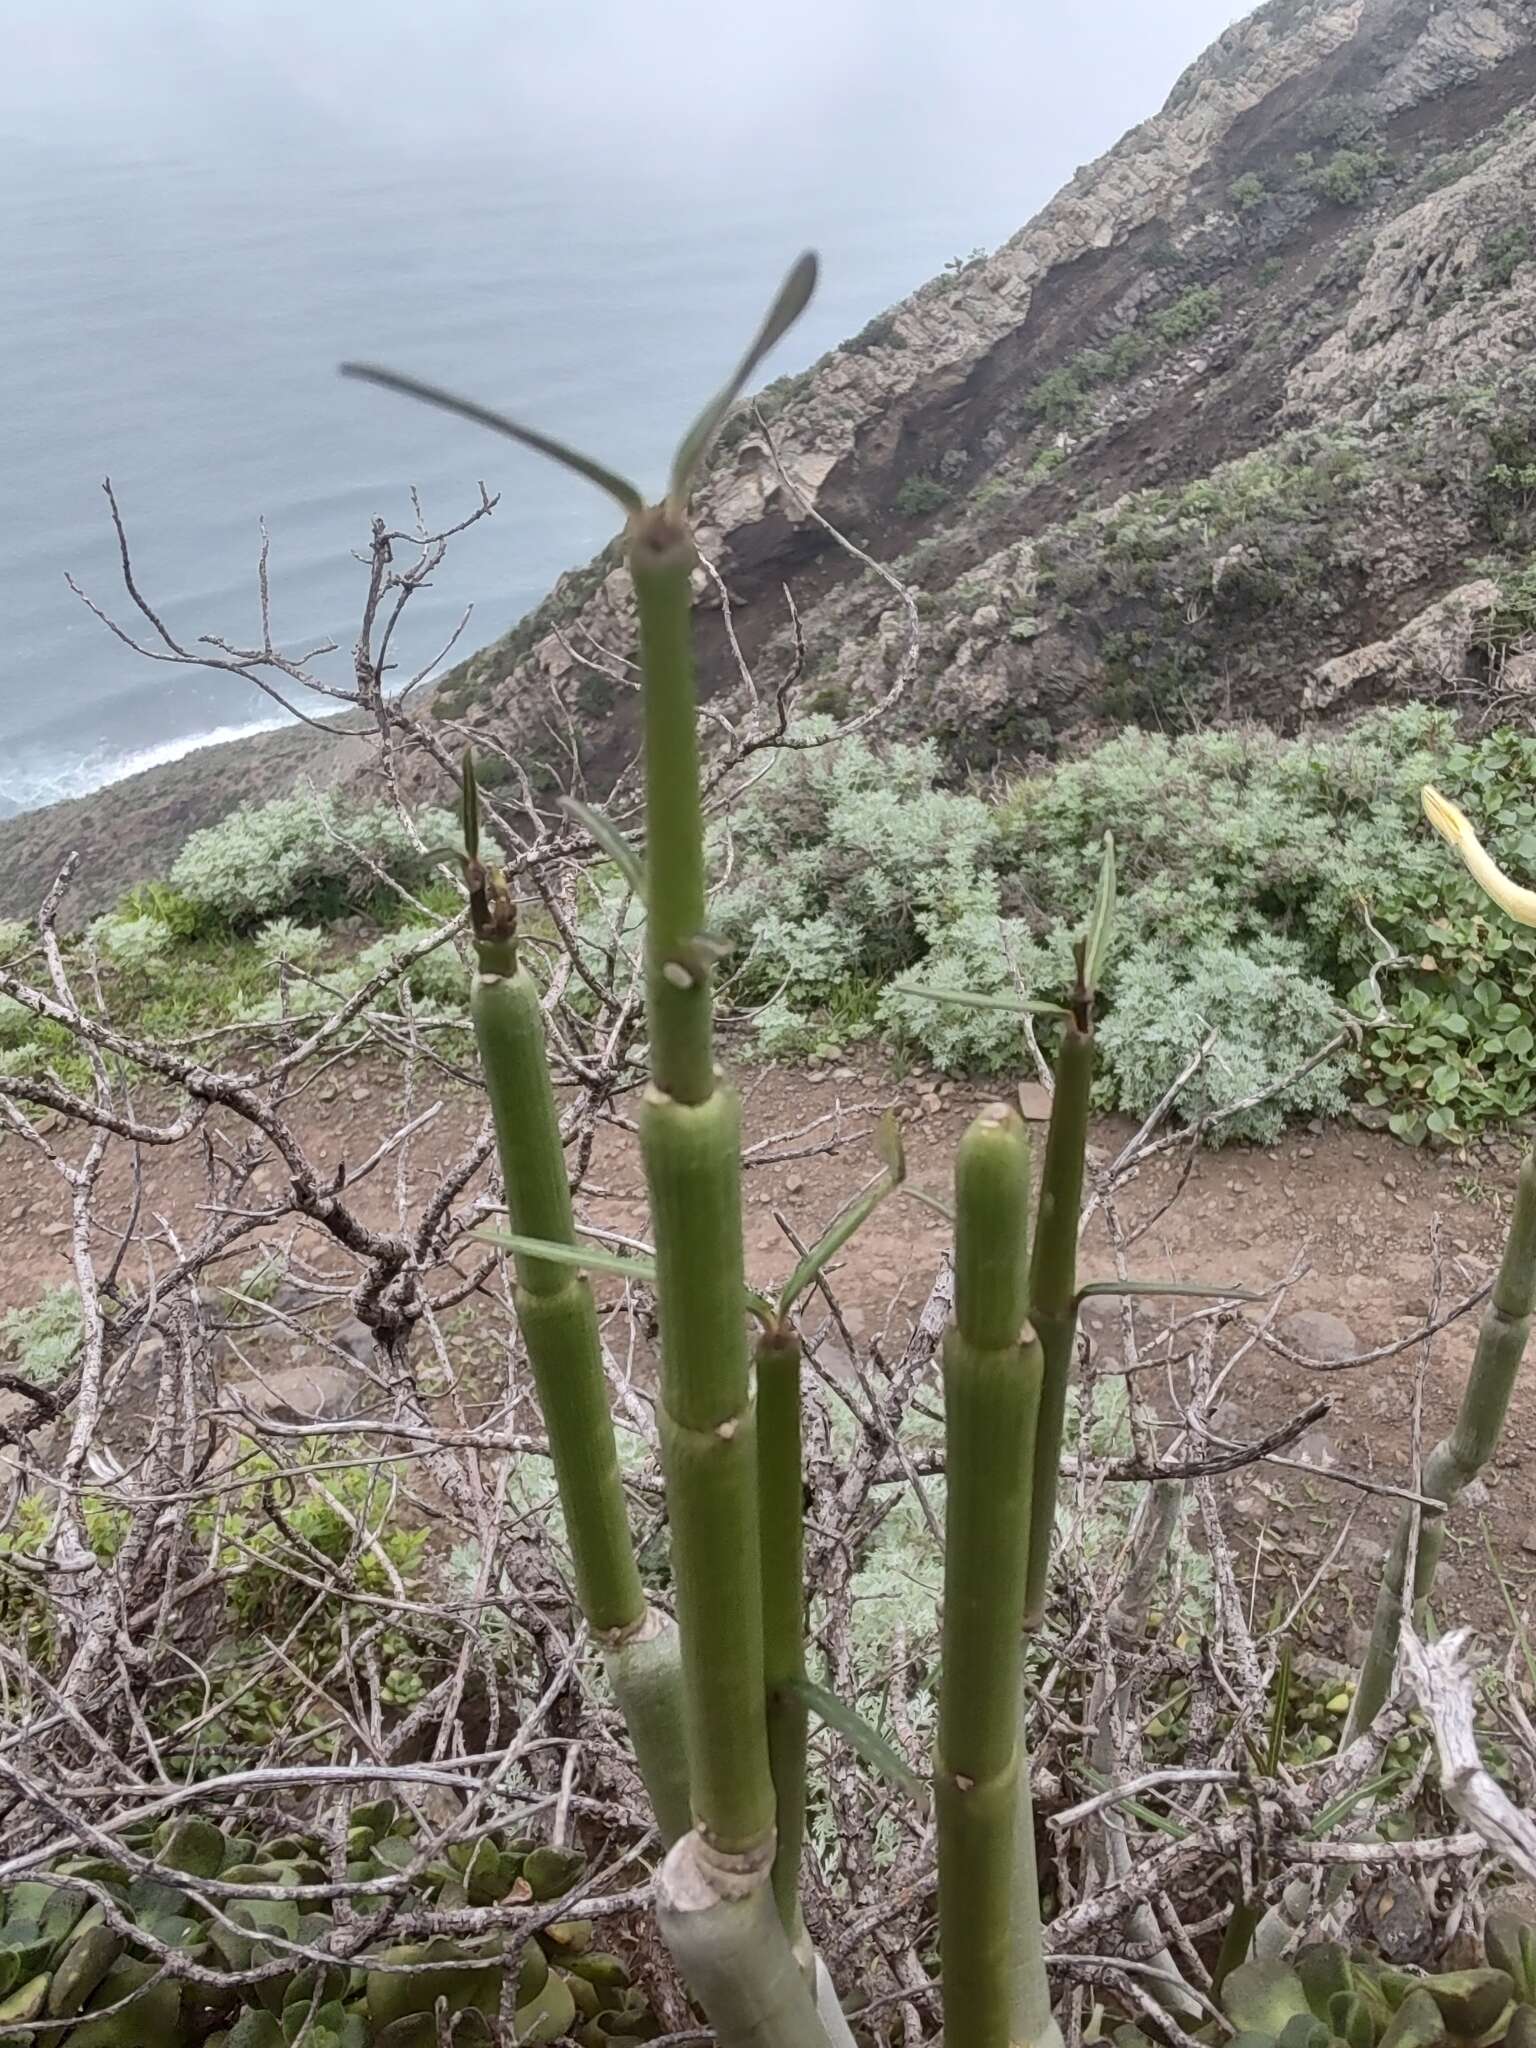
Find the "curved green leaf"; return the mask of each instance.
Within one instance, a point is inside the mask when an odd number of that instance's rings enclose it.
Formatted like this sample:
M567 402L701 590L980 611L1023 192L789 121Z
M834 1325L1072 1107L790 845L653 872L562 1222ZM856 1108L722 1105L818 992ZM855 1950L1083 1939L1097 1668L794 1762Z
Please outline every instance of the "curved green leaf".
M898 1753L856 1710L846 1705L833 1694L806 1678L787 1683L782 1690L807 1708L845 1740L856 1755L892 1785L906 1794L925 1812L932 1798L927 1782L916 1774Z
M615 498L629 516L644 511L644 498L636 487L598 462L563 443L490 408L438 386L374 365L349 361L338 366L341 374L418 400L499 432L592 482Z
M693 481L728 412L764 357L800 316L815 290L819 262L814 252L806 251L795 261L734 374L708 404L685 435L675 456L668 502L679 512L685 503Z

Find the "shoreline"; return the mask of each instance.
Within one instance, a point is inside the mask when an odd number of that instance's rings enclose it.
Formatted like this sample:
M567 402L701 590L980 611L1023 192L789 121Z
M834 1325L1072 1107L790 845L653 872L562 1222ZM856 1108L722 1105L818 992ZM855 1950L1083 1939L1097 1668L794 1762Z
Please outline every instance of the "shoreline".
M362 768L371 756L371 740L294 722L207 741L82 794L0 818L0 917L31 919L69 854L78 853L79 862L61 913L62 924L73 927L109 908L136 884L164 877L188 835L241 807L288 793L306 773L321 787L332 787Z
M283 730L287 721L278 717L220 726L192 736L169 739L116 754L104 762L100 752L83 757L73 769L61 771L55 779L57 786L40 801L16 801L0 786L0 804L12 804L12 809L0 809L0 825L64 803L88 799L135 777L174 764L193 754ZM93 760L101 767L100 779L84 780L79 787L66 786L76 779L94 775ZM44 782L40 772L35 773L38 787Z

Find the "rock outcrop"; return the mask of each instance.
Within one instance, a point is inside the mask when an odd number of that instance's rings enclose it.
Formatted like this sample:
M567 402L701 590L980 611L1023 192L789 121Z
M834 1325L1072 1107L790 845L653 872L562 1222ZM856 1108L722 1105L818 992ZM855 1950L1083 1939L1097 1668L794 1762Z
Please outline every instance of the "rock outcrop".
M1461 603L1480 557L1521 547L1489 491L1501 439L1536 438L1536 261L1525 216L1536 181L1536 5L1530 0L1275 1L1227 31L1179 82L1163 110L1085 168L1007 245L934 280L803 375L780 381L731 423L697 504L701 541L733 596L736 636L751 661L788 657L781 584L794 587L822 706L841 711L886 686L900 619L892 593L832 540L813 513L900 571L925 613L921 672L901 711L908 726L937 731L962 765L1050 752L1075 730L1135 717L1166 724L1252 711L1281 722L1374 696L1465 682L1479 649ZM594 688L571 643L624 646L633 634L625 581L608 564L565 581L547 606L448 680L438 699L443 715L535 746L551 690L573 709L598 780L630 740L629 706ZM706 679L729 692L735 664L706 633ZM714 583L700 575L700 605L718 604Z

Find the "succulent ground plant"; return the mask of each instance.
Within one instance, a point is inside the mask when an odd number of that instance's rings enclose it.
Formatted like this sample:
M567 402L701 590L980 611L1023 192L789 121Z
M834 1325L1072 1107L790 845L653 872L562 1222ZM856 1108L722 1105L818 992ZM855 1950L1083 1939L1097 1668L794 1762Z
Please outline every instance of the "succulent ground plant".
M1305 1945L1292 1960L1252 1960L1233 1970L1223 1982L1219 2003L1236 2032L1233 2048L1458 2048L1531 2047L1536 2041L1536 1930L1512 1915L1495 1912L1487 1921L1484 1965L1426 1976L1396 1968L1326 1941ZM1152 2048L1140 2029L1128 2026L1117 2033L1118 2048Z
M593 1949L590 1922L557 1921L526 1942L510 1944L501 1936L355 1948L355 1935L325 1902L272 1895L278 1890L329 1883L336 1876L332 1847L315 1834L254 1839L200 1818L182 1818L123 1842L132 1864L100 1856L62 1861L0 1895L0 2041L72 2044L76 2048L336 2048L438 2048L440 2012L454 2044L491 2043L496 2018L507 2011L511 2028L498 2038L522 2044L571 2038L586 2048L652 2037L661 2030L619 1957ZM580 1853L497 1832L427 1857L412 1819L384 1800L352 1809L345 1839L345 1877L352 1885L411 1872L407 1902L416 1909L551 1901L567 1893L585 1866ZM241 1982L241 1976L281 1959L285 1942L342 1955L332 1967L296 1957L294 1969ZM224 1984L179 1977L164 1964L163 1951L229 1977ZM253 1887L253 1896L208 1893L206 1881ZM350 1899L356 1915L385 1902L361 1892Z

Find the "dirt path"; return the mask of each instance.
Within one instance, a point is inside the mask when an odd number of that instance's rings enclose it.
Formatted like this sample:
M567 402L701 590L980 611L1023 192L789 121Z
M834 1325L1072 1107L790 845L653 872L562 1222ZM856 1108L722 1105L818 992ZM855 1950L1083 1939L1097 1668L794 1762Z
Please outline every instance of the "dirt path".
M1265 1291L1295 1273L1273 1327L1291 1348L1313 1358L1395 1345L1423 1325L1437 1297L1448 1307L1485 1281L1500 1251L1513 1154L1488 1152L1480 1162L1411 1152L1388 1138L1345 1125L1297 1132L1273 1150L1178 1151L1146 1164L1118 1198L1119 1221L1127 1234L1149 1225L1127 1255L1135 1275ZM1450 1425L1475 1338L1476 1311L1435 1338L1357 1367L1332 1372L1302 1367L1256 1345L1233 1375L1216 1416L1219 1433L1246 1442L1325 1396L1332 1408L1283 1454L1293 1463L1249 1466L1230 1483L1246 1535L1245 1565L1259 1618L1315 1573L1349 1524L1312 1616L1314 1632L1345 1651L1370 1606L1393 1504L1340 1482L1340 1471L1402 1486L1412 1475L1414 1390L1422 1373L1422 1440L1426 1450ZM767 1069L746 1077L749 1159L746 1229L752 1279L781 1277L794 1256L780 1219L812 1238L875 1168L867 1136L885 1106L901 1113L914 1186L943 1196L956 1139L987 1091L915 1074L897 1083L876 1067L842 1066L809 1073ZM1489 1548L1520 1610L1528 1605L1536 1578L1536 1358L1515 1401L1498 1459L1454 1523L1440 1580L1441 1614L1507 1636L1508 1618ZM943 1217L915 1201L886 1203L840 1261L836 1284L849 1337L898 1349L933 1283L949 1234ZM69 1278L64 1190L10 1134L0 1139L0 1309L25 1305ZM392 1096L374 1073L340 1070L313 1096L300 1128L327 1165L363 1159L381 1133ZM633 1144L623 1132L605 1132L594 1155L595 1219L638 1238L647 1228L643 1184ZM189 1217L203 1195L199 1150L191 1144L146 1158L146 1206L171 1218ZM465 1092L449 1093L408 1162L417 1189L478 1125L479 1105ZM1101 1300L1085 1316L1092 1370L1114 1374L1124 1363L1119 1307ZM1101 1218L1085 1240L1084 1277L1110 1277L1115 1269ZM1138 1375L1143 1399L1168 1416L1171 1376L1160 1363ZM393 1167L362 1200L384 1221L396 1198ZM1094 1133L1101 1160L1126 1141L1126 1127L1104 1123ZM1159 1303L1157 1322L1190 1312ZM1026 1108L1041 1111L1040 1091L1026 1090ZM1171 1345L1176 1357L1191 1349L1187 1333Z

